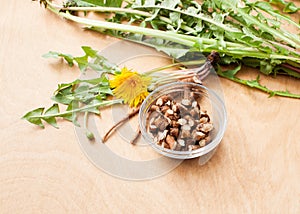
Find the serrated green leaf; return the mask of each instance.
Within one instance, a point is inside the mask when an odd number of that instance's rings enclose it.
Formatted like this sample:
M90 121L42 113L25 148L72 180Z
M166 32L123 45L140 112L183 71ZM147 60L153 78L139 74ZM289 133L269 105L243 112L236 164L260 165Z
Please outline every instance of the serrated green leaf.
M59 54L59 56L64 58L67 62L70 67L72 67L74 65L73 61L74 59L72 55L66 54Z
M69 66L72 67L74 65L73 61L74 59L72 55L59 53L57 52L49 51L49 52L43 55L42 56L42 57L47 58L56 58L61 57L65 60L66 60Z
M283 11L287 13L295 13L299 10L300 10L293 2L288 2L290 3L287 3Z
M150 6L155 5L155 0L145 0L143 6ZM142 6L142 4L139 5Z
M197 15L201 10L201 7L197 8L193 7L195 6L191 6L187 8L186 11L188 13Z
M201 32L204 28L204 26L202 20L198 20L196 26L194 27L196 32Z
M252 80L249 80L245 81L248 86L252 87L256 87L256 88L261 86L259 82L260 78L259 74L256 79Z
M104 94L113 95L113 94L112 90L108 87L102 87L100 88L99 88L98 92L102 94Z
M271 19L267 19L269 25L276 29L279 29L280 28L282 23L279 21Z
M220 66L218 66L218 74L224 77L226 77L230 79L233 79L237 73L241 70L241 64L239 64L239 65L234 68L235 69L231 69L224 71L223 72Z
M256 1L255 3L254 1L254 5L258 7L259 8L266 10L274 10L272 6L271 6L269 2L260 1Z
M174 23L178 23L178 22L180 19L181 14L177 12L172 12L169 14L170 20Z
M274 41L275 40L272 34L268 32L263 32L259 35L264 39L268 39L266 40Z
M55 92L53 98L52 96L52 100L54 100L56 102L68 105L73 99L72 98L70 95L72 95L73 90L74 82L66 84L60 84Z
M60 53L52 51L50 51L47 53L42 55L42 57L47 58L59 58Z
M42 128L44 128L44 126L40 117L38 116L41 116L43 114L44 108L38 108L36 109L31 111L25 114L22 118L22 119L26 119L29 122L39 126Z
M233 58L235 57L227 56L222 56L220 60L220 64L224 65L228 65L234 63L238 63L237 59Z
M164 0L161 2L161 6L171 8L175 8L180 2L181 4L180 0Z
M96 57L98 52L99 51L95 50L88 46L83 46L80 48L82 48L86 55L92 58Z
M100 110L97 108L91 108L87 109L87 112L93 113L97 115L100 115Z
M79 127L80 125L77 120L77 116L75 112L74 114L73 112L71 113L66 113L60 116L67 120L71 122L75 125ZM74 109L78 109L79 107L79 102L77 101L72 101L68 106L66 110L67 111L73 111Z
M158 29L158 23L165 23L160 21L158 22L154 20L158 15L160 11L160 9L155 9L153 13L152 12L152 16L145 19L146 22L150 22L150 23L154 29ZM147 6L151 6L149 5L144 5Z
M49 124L56 128L58 128L57 123L55 118L56 117L51 115L55 114L54 115L58 113L59 113L59 108L58 104L53 104L50 108L45 111L43 119L45 121Z
M79 80L75 80L75 81L68 83L64 83L58 84L58 87L55 92L56 93L59 91L61 91L65 89L70 89L68 88L72 87L77 84L81 82Z
M265 60L266 61L261 61L260 64L260 71L265 74L268 75L272 73L273 69L273 67L270 62L269 62Z
M242 59L243 64L244 64L250 67L257 68L260 66L260 60L258 59L248 58L246 57Z
M226 11L231 10L232 10L238 7L238 2L239 4L238 0L229 0L225 1L221 0L213 0L213 1L218 8Z
M87 69L88 65L88 57L86 54L85 56L80 57L76 57L73 59L77 62L79 69L80 67L81 72L83 72Z
M285 5L286 4L285 0L270 0L268 1L272 4L280 4Z
M123 1L121 0L106 0L105 2L105 6L110 7L120 7L121 6Z
M166 53L168 55L177 59L185 55L190 49L187 47L183 45L178 44L166 41L164 39L156 38L143 39L139 41L134 40L130 39L133 37L128 37L127 40L133 41L138 43L152 47L159 51Z
M61 57L65 60L66 60L70 67L74 65L74 61L76 62L81 72L85 72L88 67L89 67L94 70L97 71L101 72L114 73L117 68L118 67L114 64L110 63L106 58L97 54L98 51L91 48L92 47L86 46L82 46L82 49L86 55L75 57L69 54L65 54L51 51L46 54L42 55L47 58L52 57L56 58Z
M87 85L81 85L74 90L75 95L76 93L80 93L85 92L86 94L89 90L89 86Z
M81 82L88 83L94 85L101 84L104 80L106 83L106 79L108 81L106 77L101 77L97 78L84 80L80 80Z
M86 111L92 113L97 114L95 115L100 115L100 112L99 107L90 107L89 109L88 107ZM100 104L104 101L100 99L95 99L91 101L87 107L90 106L94 106L98 104Z
M287 13L294 13L298 11L299 9L300 11L300 8L296 6L293 2L287 2L283 0L269 0L270 3L282 6L284 6L284 7L283 11Z

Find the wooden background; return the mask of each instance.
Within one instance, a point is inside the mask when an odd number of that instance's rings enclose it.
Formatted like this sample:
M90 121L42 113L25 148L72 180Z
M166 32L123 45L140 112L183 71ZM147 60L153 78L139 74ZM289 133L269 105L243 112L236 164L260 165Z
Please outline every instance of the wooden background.
M179 167L164 176L146 181L127 181L110 176L93 165L82 152L72 125L67 122L61 122L58 130L48 126L42 130L20 119L24 113L38 107L51 105L50 97L58 83L72 81L79 76L78 70L70 68L60 61L42 59L41 55L51 50L81 55L80 45L88 45L100 50L117 41L113 38L81 30L77 25L59 18L44 9L36 2L11 0L1 2L0 13L0 175L0 213L172 213L300 213L300 144L299 140L300 114L299 100L274 97L269 99L267 95L223 79L221 81L224 92L229 121L226 133L221 144L214 157L205 166L199 166L197 160L184 161ZM272 88L281 88L285 90L287 86L290 91L300 93L299 82L291 78L281 78L263 77L263 84L267 84ZM257 74L254 70L243 69L242 77L255 78ZM112 145L123 143L116 138L112 138Z

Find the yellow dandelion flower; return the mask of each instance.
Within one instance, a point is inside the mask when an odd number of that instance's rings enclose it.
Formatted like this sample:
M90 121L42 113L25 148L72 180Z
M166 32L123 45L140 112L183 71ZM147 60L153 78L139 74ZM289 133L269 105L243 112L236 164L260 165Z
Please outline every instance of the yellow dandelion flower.
M121 73L114 76L114 79L113 79L109 81L110 85L111 88L115 88L113 90L114 95L118 98L124 99L124 103L126 103L130 105L130 107L137 107L146 97L149 93L147 89L148 87L151 83L151 78L148 76L142 75L134 71L130 71L125 67L121 69Z

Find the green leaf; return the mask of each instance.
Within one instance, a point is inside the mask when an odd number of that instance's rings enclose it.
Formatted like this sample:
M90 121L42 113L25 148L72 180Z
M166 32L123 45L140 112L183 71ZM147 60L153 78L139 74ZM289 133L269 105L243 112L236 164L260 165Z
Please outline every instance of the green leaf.
M50 51L47 53L42 55L42 57L47 58L59 58L60 53L52 51Z
M280 60L271 60L267 59L265 60L261 60L260 63L260 71L265 74L267 75L271 75L269 74L273 73L273 71L275 67L276 66L282 63L281 62Z
M110 7L121 7L123 1L121 0L106 0L105 6Z
M73 61L74 59L72 55L66 54L60 54L59 56L64 58L66 60L70 67L72 67L74 65Z
M26 119L29 122L39 126L42 128L44 128L44 126L41 119L38 117L41 116L43 114L44 108L38 108L36 109L31 111L25 114L22 118L22 119Z
M267 75L271 74L273 70L273 65L272 67L271 63L266 60L265 61L261 61L260 64L260 71L263 73Z
M244 82L248 85L248 86L257 88L261 87L261 84L259 83L260 77L260 75L258 75L255 80L248 80Z
M99 91L98 92L102 94L104 94L113 95L113 94L112 90L108 87L103 87L99 88Z
M80 82L88 83L93 85L102 84L108 82L108 79L104 76L102 77L96 78L84 80L80 80Z
M56 128L58 128L55 117L51 116L54 114L55 114L59 113L59 109L58 104L53 104L53 106L46 110L44 114L43 120L44 120L49 124Z
M82 80L78 79L72 82L59 84L57 89L54 94L55 95L51 98L56 102L68 105L73 101L79 101L79 102L87 104L98 96L103 97L101 98L106 99L108 95L113 95L112 91L111 91L108 78L104 75L103 76L92 79Z
M145 0L143 6L150 6L155 5L155 0ZM142 6L142 4L139 5Z
M79 69L80 67L81 72L83 72L87 69L88 65L88 57L86 54L85 56L80 57L76 57L73 59L77 62Z
M299 9L300 11L300 8L296 6L293 2L287 2L283 0L269 0L270 3L275 4L280 6L284 6L283 12L290 13L294 13L298 11Z
M227 9L227 11L230 10L237 8L238 4L238 0L225 0L227 1L219 0L212 0L213 3L214 1L214 3L218 8L226 11Z
M127 40L133 41L140 44L146 45L150 47L154 48L158 51L159 51L163 52L172 57L176 59L177 59L183 56L188 52L189 52L190 48L186 46L170 42L163 39L157 38L146 38L144 37L140 40L135 40L135 37L131 35L128 38L127 36Z
M92 58L96 57L98 52L99 51L95 50L88 46L83 46L80 48L82 48L86 55Z
M100 115L100 112L99 107L89 107L91 108L87 108L87 112L93 113L97 115ZM99 99L96 99L92 100L89 104L89 106L93 106L99 104L103 102L104 101Z
M226 77L230 79L234 79L235 75L241 70L241 64L239 64L239 65L235 67L236 68L230 70L222 71L221 67L218 64L218 74L224 77Z
M299 8L292 2L290 2L286 4L284 10L283 11L287 13L296 13L299 9L300 11L300 8Z
M61 57L65 59L71 68L74 65L73 60L74 59L72 55L59 53L57 52L56 52L51 51L43 55L44 58L56 58Z
M152 12L152 16L145 19L146 22L150 22L150 23L154 29L158 29L158 23L160 24L164 24L164 22L154 20L158 15L160 11L160 9L155 9L153 13ZM147 6L151 6L149 5L144 5Z
M180 2L181 4L180 0L164 0L161 2L161 6L171 8L175 8Z
M73 92L74 82L70 82L72 83L64 84L60 84L59 83L58 88L54 93L54 97L53 95L52 100L56 101L56 102L68 105L73 99L72 98L70 95L72 95Z
M82 95L82 91L83 92L87 93L89 90L89 86L87 85L81 85L74 90L75 95L77 93L81 93Z
M81 72L85 72L88 67L89 67L94 70L97 71L101 72L114 73L117 68L118 67L114 64L110 63L106 58L97 54L98 52L99 51L95 50L88 46L81 46L82 49L86 55L75 57L69 54L65 54L51 51L46 54L43 55L43 57L48 58L53 57L51 58L56 58L61 57L65 60L66 60L70 67L74 65L74 61L76 62Z
M180 18L181 14L177 12L171 12L169 16L171 21L176 24L178 24L180 22Z
M243 58L242 62L247 66L251 67L256 68L260 67L260 61L259 59L255 59L246 57L244 58Z
M274 10L272 6L271 7L270 3L262 1L257 1L253 3L256 4L254 5L261 9L266 10Z
M80 126L77 120L77 116L76 113L72 112L70 113L66 113L61 115L63 118L73 123L74 125L79 127ZM77 101L72 101L68 106L66 110L67 111L73 111L74 109L78 109L79 107L79 102Z

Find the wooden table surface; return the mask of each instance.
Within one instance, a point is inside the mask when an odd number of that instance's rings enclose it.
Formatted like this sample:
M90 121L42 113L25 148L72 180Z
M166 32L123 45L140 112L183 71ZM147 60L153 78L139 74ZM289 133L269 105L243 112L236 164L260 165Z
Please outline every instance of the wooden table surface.
M41 106L50 106L52 102L50 98L58 83L72 81L80 75L77 69L69 67L58 60L47 60L40 56L51 50L81 55L80 46L87 45L100 50L119 40L90 32L85 32L75 24L61 19L40 7L37 2L12 0L2 2L0 9L0 116L0 213L172 213L300 213L300 119L300 100L275 97L270 98L265 94L234 83L227 80L221 79L228 115L228 126L224 137L219 148L211 160L205 166L199 166L197 159L185 161L175 169L163 176L153 179L138 182L116 178L99 169L90 162L81 149L73 125L67 122L59 121L60 130L48 126L42 130L20 119L25 112ZM287 86L291 92L300 93L298 80L280 77L276 79L269 77L262 77L263 84L267 84L272 88L280 88L285 90ZM257 72L245 68L241 75L248 78L256 78ZM111 139L110 145L123 145L121 140L116 137ZM109 115L103 116L110 122ZM136 149L129 147L130 153Z

